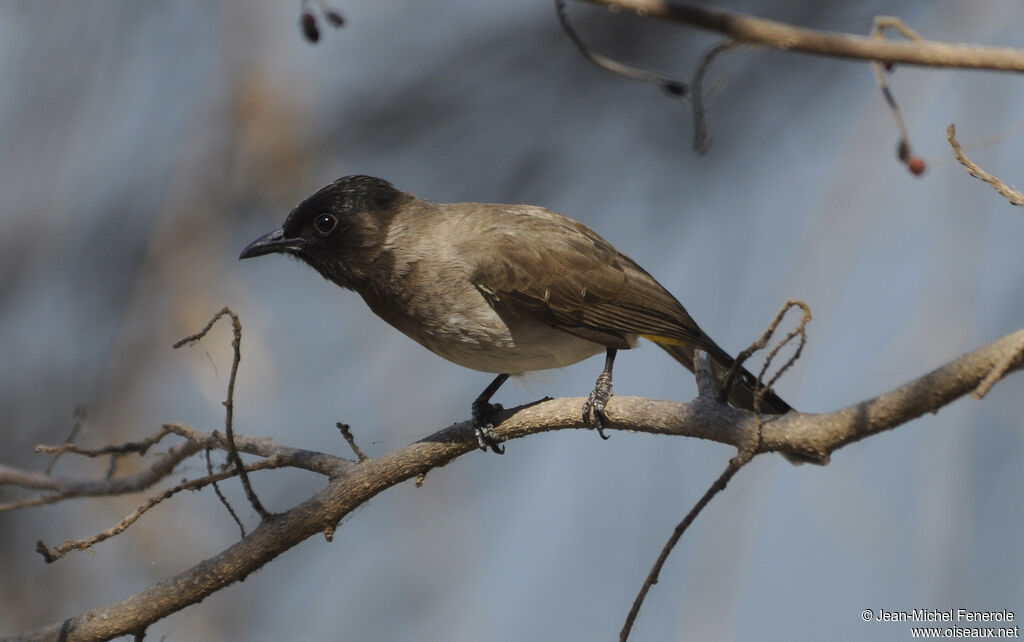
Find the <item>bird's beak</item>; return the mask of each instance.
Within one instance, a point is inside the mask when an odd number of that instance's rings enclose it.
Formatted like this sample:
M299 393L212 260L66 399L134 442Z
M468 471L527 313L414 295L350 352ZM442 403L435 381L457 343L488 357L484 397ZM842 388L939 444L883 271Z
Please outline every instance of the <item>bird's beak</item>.
M245 259L273 253L282 253L295 254L302 248L302 239L294 238L289 239L284 237L283 230L279 228L257 239L249 244L240 254L239 259Z

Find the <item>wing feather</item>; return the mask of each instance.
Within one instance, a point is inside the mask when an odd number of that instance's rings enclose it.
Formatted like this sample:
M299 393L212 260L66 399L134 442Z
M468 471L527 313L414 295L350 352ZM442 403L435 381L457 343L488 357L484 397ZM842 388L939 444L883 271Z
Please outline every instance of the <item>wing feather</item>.
M466 224L477 227L477 234L465 235L472 239L460 243L458 251L468 262L471 280L500 314L525 317L614 348L628 348L630 335L645 335L655 340L693 344L706 350L717 360L731 361L730 357L703 333L682 305L641 267L583 224L542 208L527 206L483 206L479 204L459 204L451 207L473 206L465 211Z

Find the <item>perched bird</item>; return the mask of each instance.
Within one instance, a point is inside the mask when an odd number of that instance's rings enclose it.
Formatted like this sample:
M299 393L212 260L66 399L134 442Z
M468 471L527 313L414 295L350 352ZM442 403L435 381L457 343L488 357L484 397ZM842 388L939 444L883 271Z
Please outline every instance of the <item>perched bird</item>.
M489 400L510 375L569 365L604 351L605 365L582 410L585 418L593 420L602 437L607 418L603 408L612 395L612 369L616 352L634 347L639 337L647 337L692 371L695 348L707 351L720 381L734 360L702 331L679 301L637 264L583 224L539 206L480 203L439 204L420 199L376 177L344 176L305 200L289 214L282 227L255 240L242 251L240 260L277 252L298 257L336 285L358 292L379 317L438 355L465 367L498 375L472 403L472 417L480 448L504 452L491 428L496 409ZM744 369L728 400L736 407L753 410L756 378ZM761 411L781 415L791 408L769 389L761 391Z

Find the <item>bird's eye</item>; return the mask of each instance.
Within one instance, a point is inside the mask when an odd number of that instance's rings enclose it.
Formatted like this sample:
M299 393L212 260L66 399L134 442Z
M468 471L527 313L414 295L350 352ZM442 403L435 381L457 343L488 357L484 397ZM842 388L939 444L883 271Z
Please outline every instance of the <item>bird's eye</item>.
M325 237L331 234L335 229L337 227L338 221L337 217L331 214L324 213L317 216L314 222L314 228L320 235Z

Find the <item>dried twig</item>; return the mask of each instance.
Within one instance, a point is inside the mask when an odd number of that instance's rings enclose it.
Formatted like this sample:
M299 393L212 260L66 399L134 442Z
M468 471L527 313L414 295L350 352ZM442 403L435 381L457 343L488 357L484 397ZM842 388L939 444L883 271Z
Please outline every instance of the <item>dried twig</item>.
M969 159L963 151L955 136L955 124L950 124L947 128L947 138L953 149L957 159L967 170L970 175L987 183L991 186L1001 195L1008 200L1011 205L1018 206L1024 206L1024 194L1007 186L997 177L987 172Z
M900 109L890 88L885 78L885 72L893 70L892 63L888 61L882 62L875 60L871 62L876 80L900 132L900 137L897 147L897 156L900 162L904 163L912 174L920 176L925 170L926 166L924 160L913 154L909 133ZM887 16L877 16L874 21L874 25L870 34L873 39L880 41L885 41L885 29L891 29L897 31L909 40L920 43L925 40L904 24L899 18Z
M599 67L611 72L631 79L654 84L671 96L681 98L687 94L688 88L685 82L662 73L624 64L594 51L584 43L569 21L566 9L565 0L555 0L556 14L563 29L582 55L589 61Z
M97 543L118 535L129 527L151 508L178 493L185 490L197 490L221 480L237 475L239 470L234 469L183 482L156 495L151 496L141 505L109 529L90 537L76 540L69 540L54 549L48 548L41 540L37 541L36 549L48 563L54 562L73 550L86 550ZM283 467L284 464L275 458L267 458L244 467L247 472Z
M757 452L753 450L742 449L738 455L730 460L726 468L676 527L653 565L634 600L619 636L620 642L627 640L640 609L651 587L658 582L660 573L668 557L682 536L700 513L716 495L725 489L728 483L737 472L752 459Z
M226 409L225 428L229 457L239 472L239 476L248 499L253 508L260 514L262 519L266 520L271 517L270 512L265 509L253 490L244 466L234 442L233 419L234 395L234 389L238 367L241 358L240 349L241 334L242 328L238 317L229 307L225 307L216 314L200 332L182 339L173 345L175 349L187 344L193 344L202 339L222 316L229 315L232 321L233 337L232 345L233 357L228 386L227 397L223 404Z
M810 308L804 301L789 299L759 339L737 355L719 392L719 401L724 403L728 398L729 392L742 371L743 363L756 352L767 345L784 316L791 308L798 307L804 312L796 328L787 335L769 354L758 375L754 397L755 409L759 409L763 390L772 386L798 359L807 340L806 327L811 319ZM766 385L762 385L762 379L774 358L780 350L797 336L801 337L796 351L769 381Z
M17 509L48 504L75 497L115 496L143 491L168 476L181 461L206 448L228 449L227 441L219 432L205 433L181 424L163 425L158 434L143 441L97 449L61 446L39 446L41 452L55 452L61 450L74 454L78 451L85 456L98 456L109 451L132 450L141 443L155 442L169 434L174 434L184 438L186 442L173 447L150 463L149 467L127 476L116 478L105 477L99 480L71 478L47 475L39 472L16 469L0 464L0 485L51 491L45 494L0 504L0 513ZM332 477L345 473L352 462L323 453L284 446L268 438L255 438L237 434L235 440L237 448L243 452L263 457L275 457L285 465Z
M218 482L213 480L212 485L214 492L218 499L227 511L240 530L240 535L243 539L246 534L245 528L239 517L226 497L221 490ZM211 456L212 447L207 446L204 451L204 456L207 468L207 473L211 478L214 474Z
M350 430L350 426L337 421L336 426L339 430L360 462L367 461L368 457L360 448L356 443L353 435Z
M158 433L141 441L127 442L122 444L105 446L97 448L88 448L69 443L60 446L36 445L35 452L43 454L50 454L56 456L70 453L93 458L108 455L120 455L134 454L145 455L152 446L157 444L174 431L167 426L163 426Z
M726 468L676 527L654 563L634 600L620 633L620 642L627 640L644 601L651 588L657 583L662 569L670 554L695 519L717 494L724 490L731 479L737 472L762 450L763 445L760 416L758 412L755 438L738 444L739 453L729 462ZM802 338L796 353L781 370L787 369L798 357L806 340L805 327L810 319L810 310L802 301L790 300L778 314L773 322L757 344L763 347L784 315L791 307L798 306L804 310L804 316L798 328L790 333L771 353L766 361L765 368L781 347L799 334ZM698 386L699 397L705 399L715 397L715 379L710 359L705 351L698 349L695 353L694 372ZM724 398L718 397L715 402L723 404ZM755 394L755 407L761 397Z
M790 357L764 385L769 388L773 386L789 368L793 366L800 356L807 342L806 327L812 319L810 308L805 302L794 299L789 299L761 338L766 343L788 310L795 307L799 307L803 313L797 327L786 335L769 353L758 376L759 380L764 376L777 354L796 337L800 339L794 352Z
M733 39L714 47L704 54L698 64L691 82L692 92L692 107L694 123L694 130L693 149L700 155L706 154L711 144L711 139L707 125L707 111L705 106L704 81L711 64L718 56L741 47L743 45Z
M65 444L69 445L73 443L85 422L87 415L87 409L83 406L77 406L73 412L74 424L68 436L65 440ZM46 475L51 475L58 461L63 454L63 451L54 455L44 471Z

